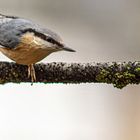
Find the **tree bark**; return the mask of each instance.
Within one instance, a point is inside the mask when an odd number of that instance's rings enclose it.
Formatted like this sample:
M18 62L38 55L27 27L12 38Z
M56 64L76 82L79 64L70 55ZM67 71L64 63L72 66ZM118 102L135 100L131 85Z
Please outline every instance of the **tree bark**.
M49 63L45 64L41 63L34 65L36 73L36 78L37 78L36 82L47 83L70 83L74 84L83 83L102 83L113 84L113 86L121 89L122 88L129 84L139 84L140 82L140 63L139 61L137 62L121 62L101 63L71 63L57 62ZM27 66L21 65L11 62L12 63L6 62L0 62L0 84L3 84L11 82L13 83L30 82L31 82L31 80L28 76L27 70Z

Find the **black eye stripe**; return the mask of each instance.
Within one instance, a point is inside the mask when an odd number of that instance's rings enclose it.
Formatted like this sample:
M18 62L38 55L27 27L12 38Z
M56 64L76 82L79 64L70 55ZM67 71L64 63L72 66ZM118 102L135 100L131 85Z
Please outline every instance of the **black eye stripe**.
M61 46L61 44L52 38L51 37L47 37L46 40L47 41L53 44L55 44L59 46Z
M46 42L47 41L51 43L56 44L56 41L50 37L46 38Z
M35 34L37 36L45 40L46 40L46 35L45 35L41 33L36 31L36 30L29 28L24 30L23 30L20 32L25 33L30 32Z

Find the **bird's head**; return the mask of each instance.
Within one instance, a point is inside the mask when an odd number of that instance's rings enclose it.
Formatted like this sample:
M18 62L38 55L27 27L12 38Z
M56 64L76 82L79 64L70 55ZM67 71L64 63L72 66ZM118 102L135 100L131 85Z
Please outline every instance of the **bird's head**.
M38 38L37 40L41 40L36 42L41 42L39 43L44 44L45 47L49 50L53 52L56 51L60 51L62 50L71 52L75 52L76 51L66 46L64 42L60 36L54 32L50 30L45 28L46 29L41 29L37 28L35 29L29 28L27 29L22 31L22 33L34 33L32 34Z
M46 42L49 47L50 45L50 47L55 49L57 51L61 51L62 50L71 52L75 52L76 51L72 49L66 46L66 45L62 39L59 35L51 31L50 30L47 34L45 33L46 38L45 39Z

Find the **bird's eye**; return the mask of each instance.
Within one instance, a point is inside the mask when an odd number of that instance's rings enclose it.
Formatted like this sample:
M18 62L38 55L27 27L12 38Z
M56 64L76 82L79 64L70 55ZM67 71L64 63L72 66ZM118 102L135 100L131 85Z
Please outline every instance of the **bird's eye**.
M48 42L55 44L55 41L51 38L50 37L46 39Z

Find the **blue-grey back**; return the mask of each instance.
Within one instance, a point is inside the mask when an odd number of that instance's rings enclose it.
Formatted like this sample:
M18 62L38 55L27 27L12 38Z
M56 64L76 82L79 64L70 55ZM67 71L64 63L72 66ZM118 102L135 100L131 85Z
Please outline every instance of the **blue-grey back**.
M42 36L43 37L45 37L47 33L48 34L52 37L58 41L62 40L61 39L57 34L50 30L46 28L44 28L39 25L32 22L32 21L21 18L15 17L5 17L1 18L0 16L0 45L4 47L10 48L14 48L15 47L20 43L20 39L21 37L25 32L26 31L30 31L35 32Z

